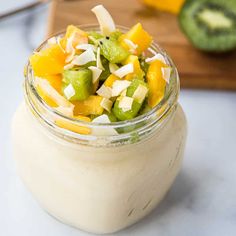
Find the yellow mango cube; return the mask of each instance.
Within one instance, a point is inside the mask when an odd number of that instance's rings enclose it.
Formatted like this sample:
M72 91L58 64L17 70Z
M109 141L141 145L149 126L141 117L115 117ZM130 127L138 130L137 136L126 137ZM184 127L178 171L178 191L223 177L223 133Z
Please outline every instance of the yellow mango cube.
M91 129L87 127L79 125L79 124L72 123L66 120L62 119L56 119L55 122L55 124L61 128L63 128L71 131L77 133L85 135L87 135L91 133ZM81 115L79 119L78 117L78 120L83 120L86 121L90 122L91 121L88 117L84 117L81 119ZM86 118L86 120L83 119Z
M65 62L66 55L58 44L53 44L48 48L44 49L39 52L34 53L29 59L35 76L43 77L47 75L53 75L62 73Z
M88 34L84 31L73 25L68 25L70 26L67 26L66 34L65 35L60 42L62 47L65 49L66 48L67 40L68 39L73 36L73 40L72 43L73 47L75 47L79 44L87 44L88 42Z
M81 115L77 115L79 116L74 116L74 118L78 119L78 120L87 122L91 122L91 119L89 117Z
M159 10L164 11L165 11L176 14L179 13L180 10L182 6L185 1L186 0L143 0L145 4L149 6L154 7Z
M144 75L144 73L142 69L141 68L140 63L137 56L133 55L130 55L124 62L123 64L125 65L127 64L131 64L129 63L133 64L134 72L127 75L125 77L126 80L132 80L135 75L139 78L142 79Z
M149 88L150 96L149 94L148 103L150 107L152 107L156 106L162 99L164 97L166 85L166 82L163 77L162 73L161 68L165 67L169 67L167 65L162 62L158 60L155 61L153 61L150 65L147 74L147 81Z
M62 78L61 74L56 74L58 75L46 75L45 74L44 79L48 80L50 84L58 93L62 94Z
M103 98L100 96L94 95L90 95L86 100L80 101L74 101L73 104L75 105L74 110L74 114L75 116L82 115L86 116L89 115L100 115L102 114L104 109L103 108L101 105L101 102Z
M45 94L44 90L39 86L36 87L38 93L40 96L47 104L48 105L51 107L57 107L58 105L52 97L50 97L46 92Z
M149 47L152 41L152 37L145 31L140 23L138 23L132 27L128 32L120 36L119 40L121 44L125 49L129 50L129 48L127 44L125 43L124 39L126 39L130 40L135 44L138 46L136 50L137 50L137 55L139 55Z

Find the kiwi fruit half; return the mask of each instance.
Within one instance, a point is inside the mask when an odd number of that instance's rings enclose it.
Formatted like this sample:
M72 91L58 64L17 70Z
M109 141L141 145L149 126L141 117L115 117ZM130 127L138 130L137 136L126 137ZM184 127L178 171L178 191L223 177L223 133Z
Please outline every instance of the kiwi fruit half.
M224 52L232 50L236 48L236 0L187 0L183 6L179 15L179 22L181 27L183 31L195 47L205 51L212 52Z

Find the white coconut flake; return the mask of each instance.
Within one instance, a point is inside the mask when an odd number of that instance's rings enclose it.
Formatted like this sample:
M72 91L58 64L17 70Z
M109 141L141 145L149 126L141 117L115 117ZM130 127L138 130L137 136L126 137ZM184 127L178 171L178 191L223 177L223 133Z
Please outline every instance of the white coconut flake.
M123 97L126 96L127 90L128 89L126 89L122 91L120 95Z
M66 107L61 106L57 107L54 109L61 113L67 116L72 117L73 117L73 109L70 107Z
M77 56L76 55L72 61L72 64L77 65L83 65L87 64L87 63L92 61L96 61L96 59L94 53L92 49L87 49L86 51Z
M72 53L67 56L65 62L68 63L72 61L74 57L75 53L75 49Z
M159 53L158 53L152 57L146 58L145 62L150 63L154 61L158 60L165 64L167 64L163 55Z
M71 103L65 98L58 93L50 84L47 80L37 77L35 77L34 83L36 88L38 85L44 92L46 95L54 100L58 106L67 107L71 107L72 111L74 107L75 106Z
M132 97L139 103L141 104L144 100L148 92L148 91L147 87L143 86L144 85L139 85L135 91Z
M92 71L93 79L93 83L97 83L96 82L99 78L102 72L102 70L97 67L93 66L89 66L88 69L90 69Z
M103 97L108 98L108 99L112 97L112 90L111 88L104 85L102 85L96 92L99 96Z
M67 54L68 52L69 54L73 52L74 51L75 51L74 47L73 46L73 42L75 34L74 32L72 35L72 36L67 39L66 48L65 50Z
M109 69L111 73L113 73L120 68L119 67L119 66L113 63L109 63Z
M134 64L130 63L121 67L113 73L115 75L120 78L122 78L128 74L131 73L133 73L134 70L133 65Z
M67 99L69 99L75 95L75 91L73 86L74 85L70 84L66 87L65 86L64 93Z
M64 66L64 70L67 70L73 68L74 66L74 65L70 63Z
M88 37L95 45L97 42L97 41L93 36L89 35Z
M163 78L167 83L169 83L171 72L171 67L162 67L161 70Z
M65 53L65 51L63 47L62 46L60 40L61 42L61 37L59 35L56 39L57 43L63 52Z
M83 50L85 50L92 49L95 53L97 50L96 46L95 46L91 44L80 44L76 46L76 49Z
M122 97L119 101L119 108L120 108L125 112L131 110L134 99L130 97L126 96L124 97Z
M130 40L128 39L124 39L124 41L129 48L131 53L136 53L136 48L137 50L138 45L134 43Z
M131 82L126 80L118 80L114 81L114 82L112 86L112 97L114 97L118 96L126 89L130 86Z
M105 9L103 5L99 5L97 6L96 6L91 10L96 16L100 26L100 29L103 35L108 36L113 32L116 30L115 24L111 16L107 10Z
M150 52L154 55L156 55L158 53L150 47L148 49L149 53Z
M99 69L104 70L105 70L105 69L102 64L101 59L100 50L100 46L99 48L98 46L97 51L96 65Z
M57 42L56 37L52 37L48 39L47 42L49 45L57 44Z
M102 114L104 115L101 115L97 117L92 120L92 123L111 123L111 121L110 121L108 116L106 114Z
M115 135L117 135L118 134L116 130L114 128L106 127L101 128L97 127L92 129L92 134L98 136ZM102 114L104 115L99 116L94 119L93 119L92 123L98 123L102 124L107 123L111 123L110 119L109 118L106 114Z
M113 103L112 101L106 98L103 98L100 104L102 108L103 107L106 111L110 112L112 107Z

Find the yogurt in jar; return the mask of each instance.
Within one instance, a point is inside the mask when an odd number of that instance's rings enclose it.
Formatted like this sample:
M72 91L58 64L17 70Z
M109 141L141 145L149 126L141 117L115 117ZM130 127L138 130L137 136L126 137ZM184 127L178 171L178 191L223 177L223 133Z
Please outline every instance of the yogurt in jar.
M45 129L32 115L24 103L18 108L13 121L13 137L14 153L19 173L26 185L45 210L63 222L84 230L95 233L111 233L124 228L136 222L152 211L163 198L170 187L179 171L182 160L186 137L186 122L184 114L179 105L166 123L147 138L137 143L114 147L93 147L76 144L55 136Z
M14 154L19 174L27 187L45 210L61 221L80 229L99 234L116 232L138 221L154 209L167 193L180 169L186 140L186 121L184 113L178 102L179 88L178 72L170 59L157 45L153 44L151 36L138 24L125 33L126 29L117 30L108 12L101 5L93 8L101 27L90 26L82 27L69 26L62 39L57 36L42 44L32 56L26 70L24 89L25 98L15 113L12 124L12 131ZM155 54L148 56L147 52Z

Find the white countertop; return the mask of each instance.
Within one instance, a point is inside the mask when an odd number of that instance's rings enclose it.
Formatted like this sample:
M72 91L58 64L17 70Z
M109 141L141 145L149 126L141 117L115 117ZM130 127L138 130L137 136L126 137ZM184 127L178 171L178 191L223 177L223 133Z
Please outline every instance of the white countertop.
M229 236L236 236L236 93L204 91L182 90L180 101L187 115L189 130L187 145L183 167L173 186L165 199L153 213L137 224L115 235L121 236L125 235L166 236L216 236L220 235ZM44 7L31 13L26 13L0 22L0 43L1 47L0 60L0 105L1 109L0 124L0 235L5 236L83 236L88 234L65 225L59 222L44 212L26 189L16 174L10 138L10 125L12 116L17 106L22 99L23 67L33 47L37 46L43 38L45 30L46 14L46 8ZM1 11L15 5L15 0L9 0L0 2ZM16 4L31 2L26 0L21 0Z

